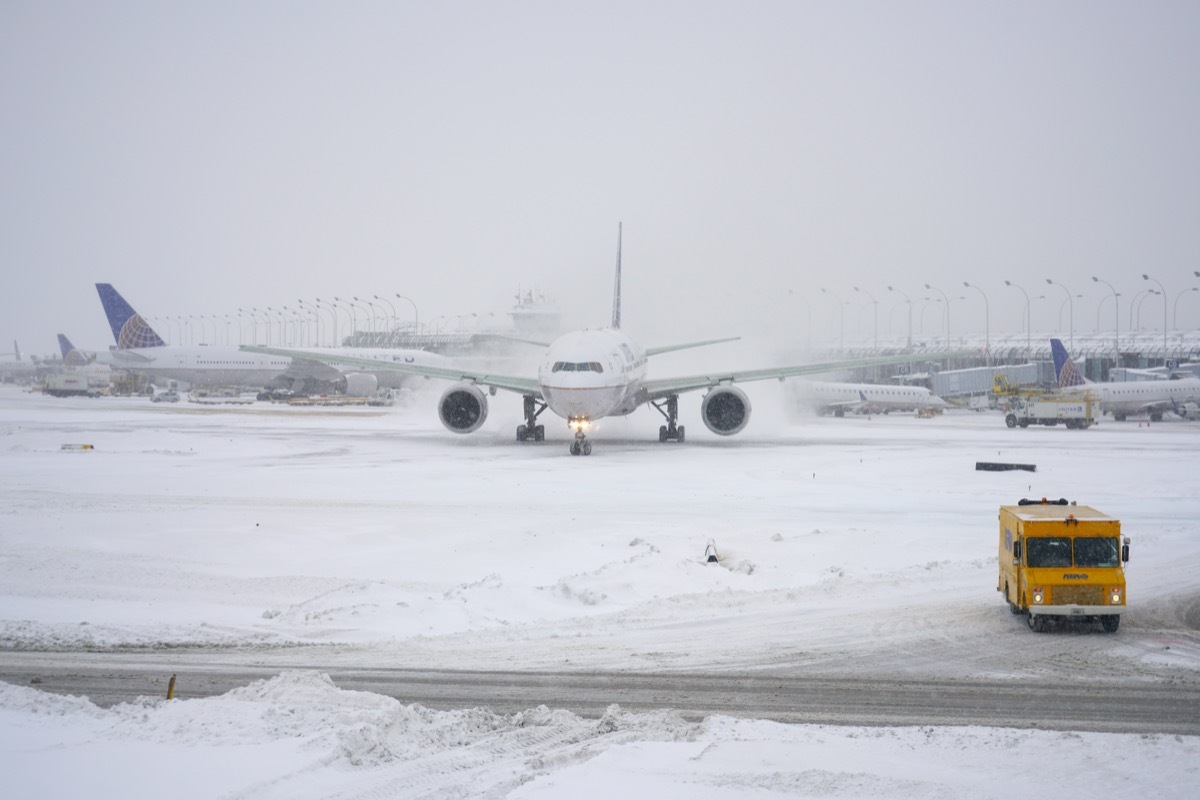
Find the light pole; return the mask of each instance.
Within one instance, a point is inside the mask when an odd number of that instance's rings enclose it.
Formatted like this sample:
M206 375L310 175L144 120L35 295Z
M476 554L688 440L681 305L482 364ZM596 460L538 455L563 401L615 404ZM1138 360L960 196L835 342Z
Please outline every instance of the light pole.
M1093 282L1101 283L1108 287L1114 300L1114 346L1115 366L1120 367L1119 334L1119 294L1113 285L1094 276L1092 278Z
M419 321L417 307L414 301L407 297L397 293L395 296L398 299L406 300L408 302L412 305L414 312L414 319L413 328L414 334L419 333Z
M926 283L925 288L937 292L942 295L946 303L946 311L945 315L946 325L946 347L948 353L950 350L949 342L950 334L950 299L944 292L928 283Z
M878 355L877 319L878 304L874 297L868 292L855 285L853 288L855 292L860 292L868 297L873 307L873 354Z
M909 297L903 291L895 289L893 286L889 285L887 289L901 295L908 307L908 326L907 347L911 352L912 346L912 303Z
M394 345L393 339L395 328L395 321L396 317L394 305L389 300L374 294L374 298L382 303L386 303L391 311L391 316L390 320L385 314L385 323L387 327L388 335L387 343L389 347Z
M1148 274L1143 274L1143 279L1154 283L1158 285L1163 297L1164 308L1163 313L1163 357L1165 365L1167 357L1167 297L1164 286L1158 281L1148 276Z
M302 310L311 310L313 315L314 323L314 346L320 347L320 320L318 310L315 306L305 304L303 300L299 298L298 303Z
M1020 290L1026 299L1025 310L1025 324L1027 335L1027 359L1031 359L1031 347L1030 330L1031 326L1030 311L1030 298L1026 290L1008 280L1004 280L1006 285Z
M375 317L374 308L370 301L362 301L354 295L353 300L356 302L364 303L371 309L370 328L370 340L371 344L369 346L374 346L375 332ZM366 314L365 309L363 314Z
M840 297L832 291L822 287L820 292L826 293L834 297L838 304L839 316L839 352L844 352L844 311Z
M1070 290L1064 285L1047 277L1046 282L1049 285L1057 285L1064 290L1067 296L1069 305L1070 313L1069 319L1070 325L1070 350L1074 352L1073 343L1073 305L1072 296ZM1059 327L1061 327L1061 312L1060 319Z
M1138 298L1136 308L1131 310L1131 312L1136 311L1136 317L1131 319L1131 326L1140 331L1140 306L1147 299L1152 296L1159 294L1155 289L1147 289L1138 293Z
M330 312L332 323L332 338L331 347L338 347L338 322L337 317L336 304L329 301L325 301L326 306ZM319 309L322 302L320 298L316 298L316 303Z
M984 300L985 306L985 363L990 364L990 312L988 300L986 295L981 288L966 281L962 281L965 288L974 288L979 291Z
M348 314L352 319L352 329L350 337L352 345L356 341L357 333L357 324L356 309L353 303L347 300L343 300L335 295L334 300L339 303L343 303L347 306Z
M1177 311L1178 303L1182 296L1188 291L1193 291L1200 292L1200 287L1191 287L1181 291L1174 302L1174 306L1172 316L1173 324L1173 328L1177 330L1179 329L1177 317Z

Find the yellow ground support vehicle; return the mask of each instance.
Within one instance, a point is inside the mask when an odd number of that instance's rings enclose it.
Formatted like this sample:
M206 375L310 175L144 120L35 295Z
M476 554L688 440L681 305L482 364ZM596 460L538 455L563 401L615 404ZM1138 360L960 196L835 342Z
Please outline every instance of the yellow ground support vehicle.
M997 590L1003 593L1013 614L1026 614L1031 629L1040 632L1046 629L1048 619L1054 617L1085 621L1099 621L1106 632L1115 632L1126 607L1126 586L1124 564L1129 560L1129 539L1121 536L1120 522L1090 507L1068 504L1065 499L1051 501L1043 500L1022 500L1015 506L1001 506L999 510L999 576Z

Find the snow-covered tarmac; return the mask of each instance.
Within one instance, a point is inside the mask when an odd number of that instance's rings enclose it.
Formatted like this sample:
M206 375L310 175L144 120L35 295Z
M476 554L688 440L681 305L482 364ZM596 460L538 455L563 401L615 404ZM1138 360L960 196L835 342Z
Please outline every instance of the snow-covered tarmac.
M427 393L384 410L163 406L141 399L53 399L0 386L0 645L9 649L205 648L302 667L315 662L445 669L703 671L970 678L1200 684L1200 493L1197 422L1105 423L1091 430L1006 429L999 415L961 412L926 421L906 416L842 419L789 418L776 386L753 390L755 414L744 434L724 440L703 430L693 397L680 402L688 443L660 445L652 410L599 425L592 457L570 457L567 431L549 419L546 444L516 444L519 401L496 397L485 429L464 438L441 429ZM658 797L997 796L1023 788L1065 796L1194 796L1200 788L1200 739L970 728L838 728L612 710L601 721L541 708L514 717L485 710L438 712L332 686L319 674L299 671L216 698L143 701L107 709L23 687L0 685L0 766L25 796L150 796L168 774L176 797L654 796ZM1039 496L1067 497L1119 517L1133 542L1128 612L1117 635L1071 629L1036 635L1010 614L996 591L996 507ZM1036 463L1037 472L976 472L975 461ZM719 565L703 563L710 540L722 557Z

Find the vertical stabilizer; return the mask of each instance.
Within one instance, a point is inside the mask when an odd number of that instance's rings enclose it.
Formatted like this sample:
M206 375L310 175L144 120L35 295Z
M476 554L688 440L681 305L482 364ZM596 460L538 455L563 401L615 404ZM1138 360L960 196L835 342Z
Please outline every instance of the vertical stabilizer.
M618 247L616 263L616 271L614 288L613 309L612 315L611 328L615 330L621 328L621 256L622 234L622 225L619 221L618 230Z
M118 348L123 349L162 347L166 345L165 341L160 337L128 303L111 284L99 283L96 286Z
M14 355L16 361L21 361L22 357L18 342L14 339L13 346L14 344Z
M65 363L69 355L75 349L67 337L63 334L59 333L57 337L62 357Z
M1076 366L1059 339L1054 338L1050 339L1056 377L1060 388L1066 388L1085 385L1087 382Z

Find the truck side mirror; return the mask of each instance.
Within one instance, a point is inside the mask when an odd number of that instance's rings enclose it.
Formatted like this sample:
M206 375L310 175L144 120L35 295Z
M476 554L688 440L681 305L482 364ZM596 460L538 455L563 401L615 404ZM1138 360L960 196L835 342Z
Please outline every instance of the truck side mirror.
M1122 562L1126 563L1129 561L1130 549L1129 544L1123 544L1121 552L1122 558Z

